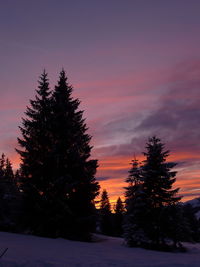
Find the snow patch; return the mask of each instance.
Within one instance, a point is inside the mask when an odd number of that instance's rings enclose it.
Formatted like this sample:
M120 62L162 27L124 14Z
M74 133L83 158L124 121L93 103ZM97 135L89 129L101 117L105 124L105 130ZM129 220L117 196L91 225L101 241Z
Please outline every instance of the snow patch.
M92 243L88 243L65 240L60 238L56 239L44 238L27 235L14 234L2 232L0 232L0 254L6 247L8 250L4 256L0 260L0 267L7 267L65 267L105 267L109 266L122 267L178 267L199 267L200 257L200 244L184 244L190 250L186 253L174 253L153 251L137 248L129 248L125 246L122 238L115 238L97 235L96 236L96 242Z

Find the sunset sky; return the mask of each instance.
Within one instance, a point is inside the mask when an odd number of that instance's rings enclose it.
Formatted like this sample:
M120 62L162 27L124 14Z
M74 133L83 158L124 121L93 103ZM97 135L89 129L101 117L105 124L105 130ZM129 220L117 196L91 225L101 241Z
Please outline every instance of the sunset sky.
M107 189L112 202L116 200L118 196L123 196L125 183L131 160L135 154L141 160L147 138L155 134L161 138L171 152L170 160L178 162L176 187L181 187L180 193L184 196L183 201L200 196L200 14L200 0L186 0L100 0L0 0L0 107L1 111L0 128L0 153L4 152L12 160L14 168L18 168L19 158L15 151L17 144L17 138L20 134L18 128L29 100L34 98L38 78L45 67L49 75L51 89L56 84L60 70L65 67L69 81L74 87L73 95L81 100L80 108L85 110L84 115L89 128L88 132L93 136L92 141L93 148L92 157L99 159L99 167L97 177L102 187Z

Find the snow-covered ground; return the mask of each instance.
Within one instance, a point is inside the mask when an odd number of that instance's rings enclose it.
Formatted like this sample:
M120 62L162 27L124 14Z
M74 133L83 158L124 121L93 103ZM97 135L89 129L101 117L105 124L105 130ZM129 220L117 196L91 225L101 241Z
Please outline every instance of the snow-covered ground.
M0 254L6 247L8 250L0 260L0 266L3 267L17 266L44 267L63 266L72 267L76 266L79 267L103 267L107 266L124 267L156 267L160 266L165 267L200 267L200 244L187 244L189 251L186 253L179 253L159 252L141 249L139 248L128 248L123 245L123 239L119 238L111 238L100 236L98 242L93 243L89 243L70 241L62 239L55 239L43 238L32 236L15 234L0 232Z

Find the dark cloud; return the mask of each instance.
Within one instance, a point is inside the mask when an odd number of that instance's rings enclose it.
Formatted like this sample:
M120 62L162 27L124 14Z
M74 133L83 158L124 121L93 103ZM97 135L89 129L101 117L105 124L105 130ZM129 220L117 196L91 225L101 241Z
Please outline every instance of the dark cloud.
M110 177L106 176L108 177L104 176L106 177L97 177L95 178L99 181L105 181L110 179Z
M199 193L184 193L185 198L186 197L195 198L199 197ZM182 196L184 194L182 193L181 195L181 193L178 195Z
M117 155L126 156L140 153L145 150L145 144L150 136L156 135L161 138L168 148L174 153L186 153L191 154L189 158L195 161L195 153L200 153L200 61L193 62L178 64L175 68L170 70L164 92L156 104L155 110L151 111L138 123L138 113L135 123L134 120L135 114L131 117L129 114L121 120L113 121L107 124L105 131L111 133L115 130L123 136L128 136L130 139L119 140L118 144L98 148L96 152L102 155ZM144 117L141 110L142 117Z
M171 149L182 152L192 152L190 153L200 152L200 104L200 62L196 62L194 63L178 65L176 70L169 81L169 88L165 95L162 96L160 100L160 107L152 114L146 117L135 130L143 136L144 135L151 136L155 134L166 140Z

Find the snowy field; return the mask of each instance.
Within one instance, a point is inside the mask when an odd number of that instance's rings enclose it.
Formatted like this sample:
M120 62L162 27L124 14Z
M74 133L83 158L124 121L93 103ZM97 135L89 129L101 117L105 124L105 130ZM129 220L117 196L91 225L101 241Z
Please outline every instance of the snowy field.
M20 266L41 267L65 266L73 267L75 266L80 267L102 267L106 266L125 267L135 267L139 266L144 267L155 267L159 266L166 267L182 267L186 266L195 267L200 266L200 244L187 244L188 249L188 253L179 253L159 252L135 248L128 248L123 245L123 239L119 238L110 238L99 236L100 241L93 243L89 243L70 241L62 239L53 239L43 238L25 235L13 234L0 232L0 254L6 247L8 250L0 260L0 267Z

